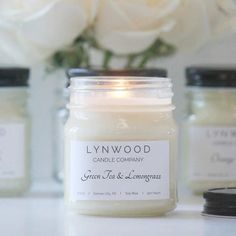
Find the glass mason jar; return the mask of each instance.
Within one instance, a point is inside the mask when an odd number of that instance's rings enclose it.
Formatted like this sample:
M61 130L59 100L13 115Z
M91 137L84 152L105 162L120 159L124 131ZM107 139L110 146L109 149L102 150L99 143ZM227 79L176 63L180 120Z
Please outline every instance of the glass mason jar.
M170 79L158 77L111 76L78 77L74 74L71 80L70 93L70 102L68 106L70 110L70 115L65 127L65 199L69 208L81 214L115 216L151 216L162 215L176 208L176 126L172 114L174 108L172 104L172 84Z
M30 149L29 119L27 109L27 99L28 95L27 92L29 73L29 69L17 68L0 68L0 141L0 195L14 195L23 193L28 189L30 180L29 153Z
M188 116L185 125L185 140L184 145L187 162L188 178L188 184L191 190L196 193L201 193L206 190L212 188L231 187L236 186L236 99L236 69L199 67L192 67L187 69L187 81L188 91L187 95L189 104L188 107Z
M154 76L167 77L167 72L163 69L146 69L142 70L138 69L120 70L92 70L84 68L75 68L69 70L67 75L68 79L65 86L62 90L57 90L57 103L56 117L54 120L54 154L55 158L54 169L54 176L57 181L61 183L64 179L64 126L67 119L68 119L69 113L68 109L65 107L68 102L69 98L69 93L68 88L70 84L70 77L74 75L74 74L79 77L83 76L116 75L124 76L127 75L144 76L148 76L152 77Z

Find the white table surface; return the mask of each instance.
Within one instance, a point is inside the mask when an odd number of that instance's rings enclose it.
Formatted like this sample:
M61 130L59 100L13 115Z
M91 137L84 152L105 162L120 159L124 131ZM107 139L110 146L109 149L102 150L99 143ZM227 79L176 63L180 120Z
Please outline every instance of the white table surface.
M0 236L127 236L177 236L214 236L236 236L236 219L230 219L211 217L202 217L201 213L203 201L200 197L188 197L182 198L176 210L172 213L164 217L154 218L112 218L98 217L80 216L67 211L64 206L63 200L60 193L56 190L51 191L40 191L36 190L24 197L18 198L0 198Z

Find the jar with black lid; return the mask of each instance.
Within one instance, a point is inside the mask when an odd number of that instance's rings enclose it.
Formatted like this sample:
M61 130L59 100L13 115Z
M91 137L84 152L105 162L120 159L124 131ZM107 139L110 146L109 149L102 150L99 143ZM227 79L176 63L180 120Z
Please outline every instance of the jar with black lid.
M28 189L30 180L30 169L29 160L30 146L29 117L27 107L28 89L29 69L25 68L0 68L0 195L4 196L22 194Z
M70 111L69 117L65 126L65 201L69 209L81 214L104 216L124 216L128 217L147 216L159 216L167 213L175 209L177 201L176 174L176 152L177 130L173 116L174 106L172 102L173 93L172 88L172 82L170 78L156 76L139 75L136 70L133 74L115 72L104 75L82 77L69 70L71 76L70 95L70 100L67 106Z
M188 101L188 116L185 125L185 135L184 150L187 161L188 180L188 184L191 190L196 193L200 193L210 188L223 188L236 186L236 98L236 68L222 67L189 67L186 71L187 80L186 84L188 89L187 95Z

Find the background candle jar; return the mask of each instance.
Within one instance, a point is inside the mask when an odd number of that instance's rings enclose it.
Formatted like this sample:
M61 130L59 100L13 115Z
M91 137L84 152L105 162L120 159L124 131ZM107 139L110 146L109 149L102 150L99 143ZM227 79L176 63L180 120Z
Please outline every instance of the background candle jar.
M69 75L68 76L64 75L62 79L64 79L64 83L63 88L60 88L56 89L56 110L53 117L54 117L53 123L54 125L53 129L54 129L53 141L54 145L54 156L53 175L56 181L60 183L62 183L64 179L64 127L65 123L68 118L69 114L69 112L66 106L69 100L69 93L68 88L70 84ZM79 68L75 70L79 77L80 76L84 76L95 75L93 74L95 73L88 69L83 68Z
M187 94L189 103L188 110L188 117L185 126L185 137L184 148L187 161L188 179L189 186L195 193L200 193L210 188L227 187L236 186L236 99L236 69L217 68L192 67L187 69L187 85L189 89Z
M22 193L29 187L29 123L26 102L27 104L27 90L29 73L29 69L17 68L1 68L0 71L0 195L13 195Z
M150 216L161 215L170 211L176 207L176 127L172 114L173 106L171 101L172 95L172 84L169 78L122 76L78 77L74 76L71 80L69 109L70 115L65 127L65 196L67 205L72 209L82 214L116 216Z

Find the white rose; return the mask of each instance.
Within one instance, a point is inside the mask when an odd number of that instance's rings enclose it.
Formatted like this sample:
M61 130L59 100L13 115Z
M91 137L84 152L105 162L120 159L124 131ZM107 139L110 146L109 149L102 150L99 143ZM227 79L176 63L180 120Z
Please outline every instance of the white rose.
M190 49L188 48L196 49L200 47L210 41L221 39L227 35L225 34L232 34L236 29L236 0L185 0L179 9L175 13L173 16L176 20L176 24L174 28L170 31L162 35L165 40L175 45L180 49Z
M207 7L205 2L210 0L182 0L180 5L178 9L176 10L172 16L175 20L176 24L172 30L161 35L162 38L168 42L175 45L179 49L185 50L188 49L194 50L200 47L209 41L211 37L211 31L208 14Z
M177 48L182 47L182 48L197 47L206 42L209 37L209 28L207 15L204 0L129 0L103 0L99 10L95 26L96 38L99 44L104 48L112 51L117 54L128 54L141 52L149 47L158 37L163 38L168 42L176 46Z
M170 31L174 27L175 21L171 16L179 6L182 0L128 0L103 0L99 9L97 18L95 24L95 36L99 44L104 48L112 51L117 54L128 54L141 52L146 49L160 36L162 32Z
M10 0L1 0L0 5L0 36L0 63L32 64L32 62L45 59L58 50L69 44L91 24L95 17L99 1L100 0Z

